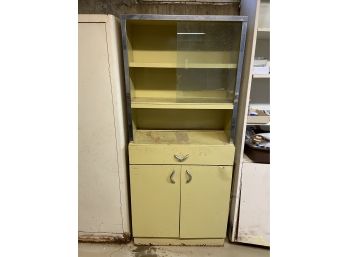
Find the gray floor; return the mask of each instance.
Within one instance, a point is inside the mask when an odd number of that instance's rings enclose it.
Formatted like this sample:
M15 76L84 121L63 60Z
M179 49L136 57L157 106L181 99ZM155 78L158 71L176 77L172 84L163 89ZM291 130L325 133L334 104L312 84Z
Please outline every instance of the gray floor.
M78 252L79 250L79 257L203 257L207 256L212 257L212 256L221 257L262 257L270 256L270 252L269 249L237 244L232 244L226 241L224 247L200 247L178 246L136 246L132 243L122 245L112 244L103 244L79 243Z

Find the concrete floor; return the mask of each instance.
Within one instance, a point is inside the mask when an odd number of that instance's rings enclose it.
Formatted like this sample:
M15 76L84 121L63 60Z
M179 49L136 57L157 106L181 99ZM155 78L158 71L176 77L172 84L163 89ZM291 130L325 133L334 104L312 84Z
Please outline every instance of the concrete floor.
M213 256L220 257L262 257L270 256L270 252L269 249L262 248L237 244L232 244L226 241L224 247L200 247L178 246L136 246L132 243L120 245L118 244L102 244L98 243L94 244L88 243L79 243L78 250L78 257L208 257L206 256L213 257Z

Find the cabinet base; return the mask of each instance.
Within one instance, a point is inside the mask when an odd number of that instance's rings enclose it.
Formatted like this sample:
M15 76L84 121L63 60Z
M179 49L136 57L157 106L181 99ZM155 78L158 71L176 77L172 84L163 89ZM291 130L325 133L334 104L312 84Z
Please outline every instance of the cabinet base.
M188 239L168 238L134 238L134 244L137 245L176 245L197 246L223 246L224 244L225 239L224 238L212 239Z

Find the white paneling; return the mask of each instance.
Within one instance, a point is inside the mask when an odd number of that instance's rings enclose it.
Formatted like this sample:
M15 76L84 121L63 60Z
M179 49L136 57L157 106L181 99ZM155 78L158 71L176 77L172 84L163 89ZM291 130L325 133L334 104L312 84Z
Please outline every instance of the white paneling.
M239 211L240 183L242 159L243 159L245 128L245 124L247 121L247 117L251 84L252 78L251 72L253 65L255 50L257 31L258 10L259 8L260 0L243 0L240 4L240 15L248 16L248 26L244 60L241 86L239 107L237 123L237 138L235 144L236 149L234 171L232 185L232 195L230 215L230 226L229 237L231 241L235 241L236 239L238 215Z
M250 163L243 163L242 169L241 190L240 210L237 241L247 243L269 246L270 242L270 222L269 218L270 210L270 164Z
M125 143L123 121L123 111L121 95L122 77L119 71L120 60L116 57L118 53L115 27L115 23L110 22L110 16L104 15L79 15L79 63L78 74L79 78L78 95L78 113L79 131L78 135L79 155L79 232L119 234L129 231L128 204L126 186Z

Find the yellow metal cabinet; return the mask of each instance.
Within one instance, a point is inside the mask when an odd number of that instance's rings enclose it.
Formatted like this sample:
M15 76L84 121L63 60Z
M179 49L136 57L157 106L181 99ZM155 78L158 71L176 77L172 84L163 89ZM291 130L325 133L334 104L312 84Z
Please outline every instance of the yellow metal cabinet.
M133 236L136 237L179 237L179 219L180 197L180 165L130 165L131 192L132 214Z
M226 229L229 206L229 199L231 186L232 172L232 166L182 166L181 173L181 200L180 223L180 238L224 238L226 234Z
M165 165L130 165L131 189L133 232L134 237L177 238L187 239L192 238L224 238L226 234L227 218L229 203L229 195L231 186L232 170L232 166Z
M152 15L136 14L138 15L121 15L121 21L126 93L127 119L128 126L130 178L132 213L132 227L135 244L172 245L223 245L225 239L230 198L232 171L234 163L236 124L239 105L239 96L247 23L247 17L237 16L224 16Z

